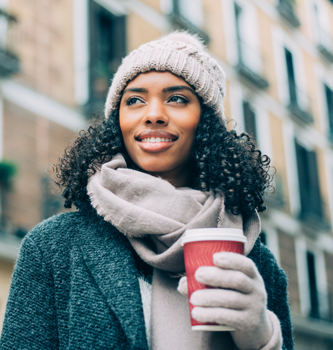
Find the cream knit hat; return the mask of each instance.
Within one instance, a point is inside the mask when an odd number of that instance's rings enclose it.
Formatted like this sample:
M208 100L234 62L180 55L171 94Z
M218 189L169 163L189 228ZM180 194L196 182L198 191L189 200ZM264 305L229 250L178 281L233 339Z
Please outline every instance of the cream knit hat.
M141 73L152 71L168 71L182 78L190 85L194 88L196 93L202 98L204 104L211 106L218 116L224 119L223 102L225 95L225 75L223 70L215 60L206 52L202 43L197 37L186 32L174 32L159 39L142 45L124 58L114 77L109 90L105 106L105 117L108 118L113 110L117 109L123 91L128 83Z

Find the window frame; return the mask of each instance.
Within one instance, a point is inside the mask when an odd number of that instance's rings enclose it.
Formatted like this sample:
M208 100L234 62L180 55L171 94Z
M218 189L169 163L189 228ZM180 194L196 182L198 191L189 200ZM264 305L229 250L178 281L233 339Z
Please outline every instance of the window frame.
M295 239L295 247L297 270L301 314L305 317L309 317L311 310L311 304L308 273L308 267L306 255L309 250L315 257L315 267L317 287L319 296L318 300L319 306L319 319L323 320L327 320L329 316L329 295L327 282L326 265L324 251L316 243L302 235L298 235Z
M295 136L294 140L296 155L297 172L299 189L300 206L298 214L298 218L307 222L307 219L324 220L324 212L322 196L321 191L321 187L319 175L318 156L315 148L308 145L307 143L303 142L301 138ZM314 210L317 206L310 202L309 212L306 211L306 206L307 205L303 206L302 201L306 201L306 199L312 198L316 197L317 196L320 202L320 214ZM307 167L307 169L299 169L299 165L301 160L298 158L297 149L298 145L300 147L299 151L302 151L302 149L306 152L303 166ZM308 195L302 198L304 194L301 189L301 186L304 186L307 179L304 178L305 175L308 175L308 179L309 183L307 187L310 192ZM312 168L310 162L315 160L316 173L311 173L310 168ZM300 179L303 173L303 177L303 181L300 181ZM314 155L314 159L311 160L312 155Z
M288 77L285 56L285 47L292 54L294 65L295 82L297 90L302 92L304 97L299 101L302 101L300 107L305 109L310 105L309 101L307 91L303 91L300 87L307 87L305 70L303 52L288 33L287 33L279 26L275 25L272 30L273 48L274 57L279 101L286 107L289 107L290 99L289 93L285 87L288 86Z
M179 2L183 0L160 0L160 6L161 10L169 19L174 29L184 29L194 34L198 34L205 44L208 45L210 38L208 34L204 29L204 22L205 24L203 1L201 0L196 0L201 2L201 7L203 15L202 16L202 23L195 23L181 13Z

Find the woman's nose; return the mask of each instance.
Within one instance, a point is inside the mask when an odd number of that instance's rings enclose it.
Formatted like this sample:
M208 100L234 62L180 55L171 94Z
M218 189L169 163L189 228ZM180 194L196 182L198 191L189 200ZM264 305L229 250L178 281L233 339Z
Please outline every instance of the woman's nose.
M158 101L152 101L152 102L148 104L148 108L146 109L146 113L144 117L144 123L147 124L158 124L167 125L169 120L165 113L165 111L163 107L163 103Z

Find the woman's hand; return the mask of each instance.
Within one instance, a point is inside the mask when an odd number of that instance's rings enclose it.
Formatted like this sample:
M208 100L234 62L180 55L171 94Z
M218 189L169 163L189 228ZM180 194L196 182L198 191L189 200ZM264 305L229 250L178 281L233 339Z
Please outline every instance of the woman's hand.
M221 252L213 255L214 267L201 267L196 271L195 276L198 282L216 288L210 289L198 290L192 294L190 302L195 306L192 311L192 317L200 322L216 323L233 327L237 330L231 333L237 347L242 350L249 349L260 349L270 341L273 331L272 325L268 317L267 306L267 296L263 280L252 260L242 255L234 253ZM184 280L180 284L179 291L185 292Z

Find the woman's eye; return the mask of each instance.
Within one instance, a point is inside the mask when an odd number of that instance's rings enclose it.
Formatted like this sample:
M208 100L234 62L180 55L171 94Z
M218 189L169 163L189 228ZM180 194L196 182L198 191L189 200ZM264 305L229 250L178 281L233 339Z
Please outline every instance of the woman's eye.
M183 97L178 95L175 95L171 97L168 102L183 103L188 103L188 100L187 99Z
M140 104L138 103L142 103L144 102L140 99L136 97L131 97L126 101L126 105L130 106L131 105Z

